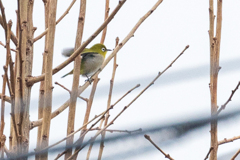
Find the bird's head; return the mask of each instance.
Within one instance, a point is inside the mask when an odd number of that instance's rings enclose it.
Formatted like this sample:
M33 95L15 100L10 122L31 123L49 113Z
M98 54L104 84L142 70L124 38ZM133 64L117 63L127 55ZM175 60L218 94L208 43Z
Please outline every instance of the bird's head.
M112 51L109 49L107 49L105 45L98 43L100 44L96 44L94 45L89 49L100 54L104 56L104 59L107 52L108 51Z

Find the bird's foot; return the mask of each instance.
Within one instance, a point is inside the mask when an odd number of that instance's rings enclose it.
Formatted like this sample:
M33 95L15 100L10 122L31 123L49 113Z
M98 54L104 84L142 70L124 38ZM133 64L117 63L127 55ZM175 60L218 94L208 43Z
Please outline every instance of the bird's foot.
M89 84L91 84L93 80L92 81L92 77L88 77L86 74L87 79L84 81L87 82L88 80Z

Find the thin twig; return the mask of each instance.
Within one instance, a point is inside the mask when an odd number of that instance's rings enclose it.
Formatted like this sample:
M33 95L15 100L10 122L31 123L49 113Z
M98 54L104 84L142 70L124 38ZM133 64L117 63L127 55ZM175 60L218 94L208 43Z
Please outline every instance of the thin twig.
M226 143L233 142L235 140L236 140L240 139L240 136L236 136L228 139L224 138L223 140L219 141L218 140L218 145L221 145Z
M12 25L12 21L10 19L7 25L7 32L8 32L6 44L7 53L9 62L10 74L10 85L9 82L7 73L7 69L5 66L5 75L7 78L8 85L9 91L11 98L11 114L10 112L12 122L11 123L11 130L10 136L12 136L11 134L12 134L16 137L14 138L18 138L19 134L17 129L17 125L15 115L15 79L16 79L14 71L14 63L13 63L10 51L11 50L13 49L10 49L10 37L14 37L11 35L13 35L11 29ZM11 150L12 148L12 142L10 139L10 143L9 145ZM16 58L18 53L15 49L16 54ZM7 155L7 152L6 153Z
M240 148L233 156L230 160L235 160L235 158L239 155L240 151Z
M57 156L54 160L57 160L58 159L66 153L66 151L65 151L63 152L62 152L59 154Z
M17 46L18 42L18 39L17 38L11 30L11 39L16 46ZM0 23L5 30L4 26L3 21L3 20L2 16L0 14Z
M209 155L213 149L213 147L210 147L210 148L205 158L203 159L206 160L207 160Z
M7 60L9 65L11 63L11 59L10 46L10 41L11 33L10 33L12 25L12 21L10 19L7 25L7 37L6 42L7 56ZM4 66L5 76L7 83L10 95L13 96L13 91L9 81L8 74L7 75L8 71L8 67L7 64Z
M112 77L110 81L109 95L108 97L107 108L109 108L111 104L112 94L112 93L114 82L116 71L116 70L118 66L116 60L117 62L117 53L114 57L113 66ZM105 133L106 135L105 131L102 133L100 147L98 157L99 160L101 160L104 146ZM109 112L108 112L105 119L104 124L104 126L106 126L108 122L108 120L110 116ZM115 47L117 46L119 42L119 38L117 36L116 40L116 44ZM108 0L106 2L106 3L110 3L108 2L107 2Z
M9 20L7 26L7 33L8 31L7 37L6 46L9 63L10 73L10 83L11 81L10 86L8 83L9 87L9 91L11 98L12 96L12 101L14 101L15 91L15 84L14 69L14 61L13 63L12 58L10 50L13 50L10 47L10 40L11 34L12 22L13 21ZM8 76L7 77L8 79Z
M2 96L2 93L0 93L0 99L4 98L5 101L11 103L11 98L8 96Z
M14 95L13 94L10 84L7 72L8 68L6 66L2 67L4 68L4 72L5 74L4 75L6 79L7 84L10 95Z
M131 134L137 132L141 132L142 130L140 127L139 129L131 131L125 130L121 130L107 129L104 131L112 133L114 132L125 133ZM102 129L98 127L96 128L92 128L91 131L100 130Z
M6 46L7 50L5 66L3 67L5 74L3 75L2 92L2 96L5 97L6 84L8 84L9 91L12 96L12 94L11 89L8 78L7 74L8 68L8 67L10 60L8 55L10 54L10 49L9 51L10 45L10 33L11 27L12 22L10 20L8 24L8 26L6 22L4 8L1 0L0 1L0 7L3 17L4 24L6 28L5 30ZM0 137L2 137L4 132L5 120L5 115L4 117L5 111L5 98L1 99L1 120L0 133ZM3 148L4 146L1 147L2 152L3 154Z
M234 90L232 90L232 92L230 96L226 102L225 102L217 112L218 115L222 110L224 110L226 106L231 100L234 94L238 88L240 84L240 80Z
M1 45L5 48L6 48L6 44L5 46L0 40L0 45ZM10 50L14 52L17 52L17 50L11 48Z
M41 81L40 83L39 92L38 111L38 119L43 118L44 99L44 92L45 81ZM45 73L46 61L47 56L45 51L47 50L48 38L49 37L45 36L44 49L44 50L42 58L42 74ZM44 5L44 13L45 25L45 29L48 28L49 10L49 1L43 1ZM41 149L41 140L42 126L38 127L37 140L36 149L35 149L36 151L40 149ZM40 160L41 159L40 155L36 154L35 157L36 160Z
M149 135L145 134L144 137L151 143L156 147L154 148L156 148L166 157L164 158L168 158L170 160L175 160L168 154L167 154L155 144L152 140Z
M67 91L69 92L70 95L71 93L71 91L67 88L61 84L57 82L54 83L58 85ZM86 102L88 102L88 99L78 95L78 99L79 98L85 101Z

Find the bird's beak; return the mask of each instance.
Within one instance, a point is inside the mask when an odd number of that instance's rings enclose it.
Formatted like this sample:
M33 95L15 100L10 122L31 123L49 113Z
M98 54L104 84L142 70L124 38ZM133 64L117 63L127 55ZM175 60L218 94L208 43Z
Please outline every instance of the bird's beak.
M107 51L113 51L111 49L107 49Z

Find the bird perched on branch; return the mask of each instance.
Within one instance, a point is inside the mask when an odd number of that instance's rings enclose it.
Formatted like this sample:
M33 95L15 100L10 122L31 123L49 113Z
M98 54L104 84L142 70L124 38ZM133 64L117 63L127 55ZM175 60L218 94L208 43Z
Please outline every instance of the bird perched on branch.
M89 80L89 77L93 75L101 66L105 58L107 51L112 51L109 49L107 49L105 45L99 43L94 45L90 48L85 48L81 54L82 58L81 63L80 75L87 77ZM64 49L62 53L65 57L69 57L73 54L74 50L73 48ZM73 74L73 70L63 76L61 77L63 78L67 76L68 75Z

